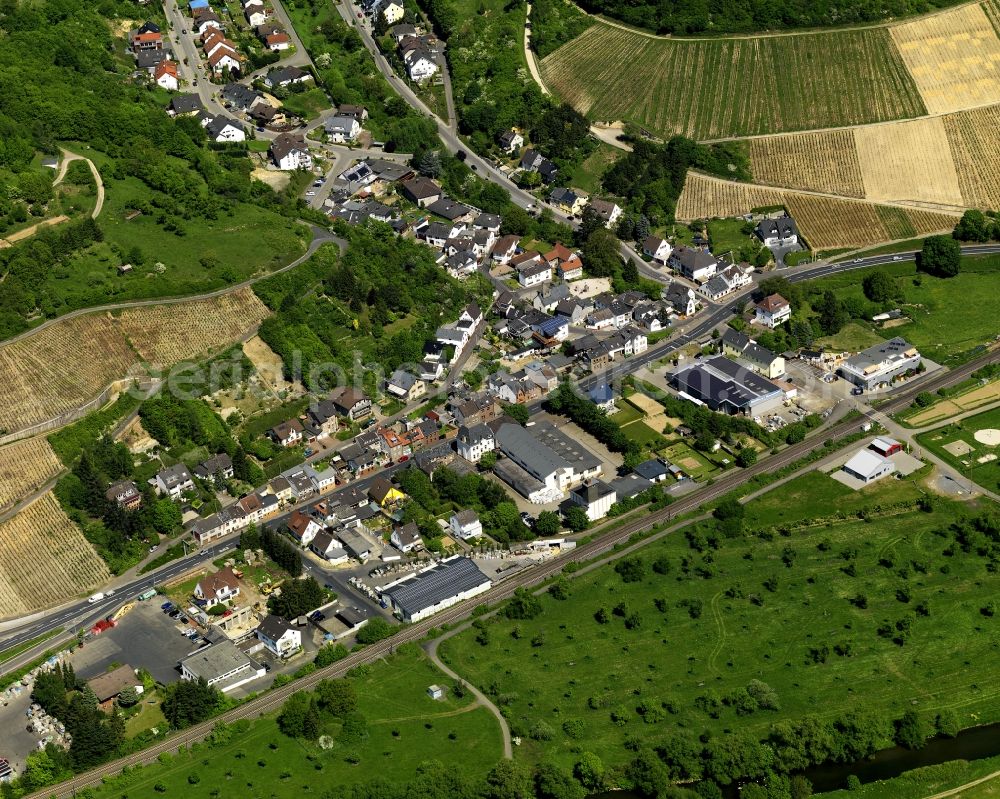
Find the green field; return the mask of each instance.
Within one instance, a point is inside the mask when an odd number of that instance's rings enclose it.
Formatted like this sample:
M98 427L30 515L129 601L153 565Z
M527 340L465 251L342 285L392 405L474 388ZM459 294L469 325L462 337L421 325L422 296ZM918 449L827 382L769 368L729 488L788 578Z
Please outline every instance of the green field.
M927 111L885 27L760 38L664 39L598 23L541 61L542 78L549 89L593 120L633 122L663 137L677 132L698 139L771 133L866 123L919 116Z
M693 479L697 480L708 476L719 469L718 467L702 454L682 441L677 441L661 451L662 456L682 469Z
M1000 407L919 435L917 441L979 485L991 491L1000 490L1000 446L989 446L976 440L974 434L980 429L1000 429ZM964 454L958 454L959 450L952 452L947 447L961 441L969 449ZM982 463L978 462L980 458L987 458L992 455L997 457Z
M324 110L330 108L330 102L321 88L315 86L302 92L290 92L286 98L282 100L283 106L292 113L306 120L312 120Z
M907 511L866 521L848 521L793 532L789 537L711 538L711 528L671 535L640 550L639 580L627 582L608 565L570 581L568 599L541 596L542 614L530 620L491 619L485 637L472 628L443 643L441 652L452 668L487 691L503 706L515 734L526 738L516 755L534 761L550 758L571 766L583 751L596 753L609 767L629 761L628 740L658 744L679 728L699 733L744 732L762 738L776 721L813 715L828 719L862 707L889 720L912 708L929 717L945 707L954 711L961 727L1000 719L996 621L980 614L980 608L1000 590L1000 575L987 570L987 557L960 551L949 526L967 510L941 502L933 513ZM737 713L730 699L753 679L765 682L777 695L778 708ZM910 636L900 645L877 633L879 626L909 618ZM549 740L532 740L529 732L541 722L555 732ZM913 610L926 601L928 616ZM596 616L603 607L609 613L603 623Z
M468 694L458 700L449 691L444 700L434 701L425 693L431 683L450 687L452 683L431 664L414 644L401 648L394 657L360 669L349 678L354 684L358 699L358 711L367 723L361 740L346 745L339 738L341 722L325 717L322 733L332 737L329 748L281 734L273 715L254 720L245 732L235 732L226 743L202 746L105 784L94 796L137 799L165 796L244 796L296 797L306 793L378 779L402 783L412 778L422 762L437 759L464 776L483 775L502 755L501 733L494 717Z
M857 322L860 331L850 325L830 340L835 344L870 343L875 339L860 335L864 330L884 338L901 336L919 348L922 354L940 363L994 339L999 329L997 321L1000 316L1000 256L974 258L963 258L960 274L953 278L939 278L916 272L913 262L899 262L861 270L855 270L812 281L808 285L822 290L831 289L842 300L851 298L863 300L862 281L871 271L882 271L894 277L904 296L904 302L898 306L913 320L897 326L875 331L871 323Z
M623 151L608 144L601 142L588 157L575 168L569 182L572 187L588 194L597 194L601 191L603 175L618 158L623 155Z

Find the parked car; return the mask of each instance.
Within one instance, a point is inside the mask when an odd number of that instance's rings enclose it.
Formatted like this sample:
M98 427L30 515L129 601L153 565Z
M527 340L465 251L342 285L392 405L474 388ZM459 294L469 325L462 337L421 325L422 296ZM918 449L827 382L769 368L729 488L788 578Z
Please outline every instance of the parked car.
M172 602L169 601L165 602L161 605L161 610L167 611L168 610L173 608L173 606Z
M852 389L852 395L862 395L864 390L860 387L856 387Z
M270 663L265 662L263 665L264 670L268 673L271 669Z
M307 197L314 197L316 194L316 192L311 190L305 193L306 198Z
M149 553L153 553L154 552L158 549L158 545L153 545L148 549Z

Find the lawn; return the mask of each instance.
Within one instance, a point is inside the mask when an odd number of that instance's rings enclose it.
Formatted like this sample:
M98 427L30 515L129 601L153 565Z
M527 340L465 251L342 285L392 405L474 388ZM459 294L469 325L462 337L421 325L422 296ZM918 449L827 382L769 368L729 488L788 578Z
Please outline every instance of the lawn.
M741 219L714 219L707 222L708 234L712 252L721 255L731 252L738 256L740 250L753 240L751 236L743 232L743 228L747 223Z
M274 269L304 253L306 231L292 221L257 206L236 202L232 210L215 220L197 219L181 222L185 232L182 237L166 230L161 223L167 218L152 211L127 221L124 216L136 207L147 206L155 194L136 178L116 179L106 176L107 198L100 220L106 241L88 247L65 264L49 271L42 288L53 297L56 314L78 308L124 300L176 296L212 291ZM133 271L126 275L117 275L117 268L124 260L133 263Z
M292 113L306 120L312 120L323 111L330 108L330 103L323 89L316 86L302 92L290 92L286 98L282 100L283 106Z
M601 182L604 174L611 165L623 154L622 150L604 142L600 142L591 154L575 168L569 182L572 187L590 195L600 193L602 186Z
M655 444L663 441L663 435L643 422L639 421L623 427L622 430L626 435L630 439L643 447L650 447Z
M167 722L161 710L161 699L157 694L141 694L139 711L126 719L125 730L127 738L133 738L141 732L155 727L163 730L167 728Z
M857 352L879 343L885 340L868 325L853 321L847 324L836 334L817 339L815 345L829 351L838 352L842 351Z
M829 717L864 707L891 719L912 708L930 716L944 706L955 710L963 727L1000 719L1000 661L995 657L996 623L979 612L986 599L1000 591L1000 575L988 571L986 558L973 553L945 557L940 553L953 542L949 526L964 510L942 502L933 513L907 512L866 522L852 521L794 532L790 537L717 539L713 547L704 533L671 535L642 549L638 581L626 582L608 565L570 581L568 601L541 596L542 614L531 620L492 619L485 637L473 629L442 643L442 654L453 669L502 702L515 735L526 736L516 755L532 762L550 758L570 767L586 750L599 755L610 768L634 757L625 745L630 738L657 744L678 728L715 734L738 730L763 737L775 721L813 715ZM714 704L753 679L763 681L776 692L780 708L738 715L732 706ZM880 624L910 618L910 636L901 646L875 633ZM527 733L541 721L554 732L551 740L533 740ZM929 616L914 615L913 607L928 601ZM864 593L864 610L848 600ZM602 624L595 615L604 607L610 616Z
M997 320L1000 316L1000 255L962 259L962 272L954 278L939 278L924 274L917 274L913 262L892 263L864 270L854 270L813 281L809 285L832 290L842 299L852 297L863 299L862 281L871 271L880 270L894 277L906 300L899 306L913 321L879 331L876 335L886 338L901 336L916 346L930 359L941 362L958 356L994 339L998 330ZM856 322L857 327L871 331L871 325ZM847 334L862 342L860 332Z
M975 432L985 429L1000 429L1000 407L919 435L916 440L922 445L979 485L993 491L1000 489L1000 446L989 446L975 439ZM980 463L979 458L988 458L992 455L993 459ZM959 442L958 448L951 446Z
M707 476L718 470L718 467L702 454L698 452L682 441L672 444L662 451L663 457L681 468L693 479L697 480Z
M469 694L458 700L449 689L444 700L434 701L426 693L429 684L451 687L451 681L434 668L415 645L402 647L393 657L359 669L351 676L358 698L358 710L366 723L359 741L349 745L338 740L340 721L324 717L323 734L333 737L326 749L315 743L287 737L279 731L274 715L254 720L244 732L234 731L230 740L183 753L96 788L94 796L117 797L126 792L130 799L149 799L163 795L294 797L305 793L379 779L400 784L411 778L421 763L435 758L465 776L483 775L503 754L499 727L487 708L477 707Z
M925 472L921 470L904 480L888 478L876 482L858 491L854 491L824 472L813 470L765 494L747 506L747 524L754 528L782 525L810 518L821 519L837 515L849 516L873 505L906 502L912 503L928 492L920 486Z
M617 411L609 416L611 419L621 426L629 425L630 423L638 421L644 418L644 414L629 403L625 402L620 404Z

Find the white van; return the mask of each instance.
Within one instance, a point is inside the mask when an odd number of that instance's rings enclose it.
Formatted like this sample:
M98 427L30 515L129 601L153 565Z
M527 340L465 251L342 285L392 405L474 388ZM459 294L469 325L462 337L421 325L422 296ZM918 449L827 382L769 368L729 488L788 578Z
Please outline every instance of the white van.
M99 602L105 598L105 593L95 593L88 598L88 603L93 604Z

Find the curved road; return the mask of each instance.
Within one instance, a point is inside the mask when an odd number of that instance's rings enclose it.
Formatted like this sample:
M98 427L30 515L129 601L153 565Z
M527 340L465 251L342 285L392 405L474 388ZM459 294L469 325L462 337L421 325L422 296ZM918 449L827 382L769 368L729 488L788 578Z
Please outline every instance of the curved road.
M625 523L567 553L514 576L475 598L456 605L420 622L405 626L390 638L353 653L337 663L255 698L215 718L182 731L143 750L108 763L55 786L51 786L30 795L29 799L69 796L86 787L98 785L105 778L118 774L123 768L153 762L161 753L175 751L178 747L204 739L219 721L230 722L244 718L248 719L276 710L293 694L313 688L319 681L341 676L358 665L373 662L392 653L399 644L419 641L433 629L467 619L477 605L499 603L509 598L517 588L535 586L558 574L567 563L586 561L609 552L632 536L696 510L704 503L718 498L743 484L754 475L779 469L794 463L812 450L818 440L839 439L857 431L861 423L855 419L838 424L829 429L819 429L805 440L759 462L747 469L726 473L714 482L679 499L670 506ZM1000 353L988 353L953 370L935 375L899 394L882 407L882 412L891 413L908 406L918 391L932 390L959 382L985 364L1000 361Z

